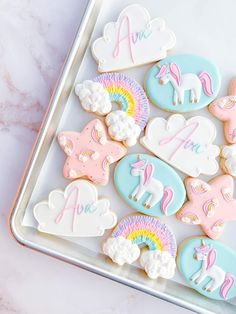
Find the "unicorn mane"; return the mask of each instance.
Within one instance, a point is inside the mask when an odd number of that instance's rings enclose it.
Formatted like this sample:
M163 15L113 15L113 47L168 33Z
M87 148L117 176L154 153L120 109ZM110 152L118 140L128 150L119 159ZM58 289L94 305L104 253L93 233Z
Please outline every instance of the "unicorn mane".
M181 72L177 64L175 63L170 63L169 67L170 71L170 72L172 76L175 80L176 81L178 86L180 86L181 74Z
M207 269L206 267L207 271L209 269L215 264L216 260L217 253L215 249L211 249L208 255L207 260Z
M145 166L144 177L144 185L147 185L150 181L153 175L155 167L154 166L152 163L148 163L146 167Z

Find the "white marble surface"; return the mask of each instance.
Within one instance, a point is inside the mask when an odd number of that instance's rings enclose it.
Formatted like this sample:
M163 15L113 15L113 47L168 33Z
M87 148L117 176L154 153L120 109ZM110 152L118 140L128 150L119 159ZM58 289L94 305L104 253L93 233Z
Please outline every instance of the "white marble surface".
M7 221L10 208L46 108L52 91L86 5L87 0L31 0L0 0L0 142L1 146L0 155L1 166L0 187L0 266L0 313L14 313L33 314L44 313L113 314L139 314L165 313L187 313L189 312L124 286L99 277L80 269L19 246L9 235Z

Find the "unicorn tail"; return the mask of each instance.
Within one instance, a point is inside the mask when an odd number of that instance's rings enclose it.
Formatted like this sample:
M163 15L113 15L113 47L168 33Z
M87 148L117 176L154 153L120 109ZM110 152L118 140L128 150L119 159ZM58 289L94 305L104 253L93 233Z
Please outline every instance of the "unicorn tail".
M230 273L226 273L225 279L222 285L220 290L220 294L223 299L226 299L229 291L232 287L235 281L235 277Z
M173 199L174 193L174 191L169 187L165 187L164 190L164 195L161 202L161 210L164 215L167 215L167 211L168 207L171 203Z
M206 72L204 71L200 73L199 74L198 76L203 86L204 92L208 97L213 96L212 80L210 75Z

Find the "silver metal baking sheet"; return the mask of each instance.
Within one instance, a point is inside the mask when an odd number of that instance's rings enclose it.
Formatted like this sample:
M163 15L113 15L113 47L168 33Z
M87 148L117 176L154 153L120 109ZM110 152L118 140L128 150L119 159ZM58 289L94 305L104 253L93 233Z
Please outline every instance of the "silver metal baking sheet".
M109 235L109 231L101 238L86 238L66 239L39 233L36 228L36 222L32 214L33 206L38 202L47 198L50 191L57 188L63 189L70 182L62 177L62 170L65 157L57 142L56 136L59 131L66 130L80 131L87 122L96 116L85 112L81 108L73 90L75 82L80 82L86 79L91 79L97 75L97 66L91 54L90 46L94 39L101 36L104 25L110 21L115 21L120 11L134 1L127 0L112 1L108 0L91 0L79 29L50 104L33 152L17 195L10 219L11 230L14 236L21 244L76 265L145 292L154 296L200 313L236 313L236 299L230 302L213 301L202 296L186 286L186 284L178 272L172 280L159 279L154 281L147 278L137 265L118 267L101 253L101 242ZM186 53L193 53L205 56L215 62L220 68L223 80L221 95L225 93L229 79L234 75L232 67L235 61L236 42L232 50L233 29L229 29L224 25L226 31L217 33L212 27L218 19L206 9L218 5L214 0L207 0L206 8L201 10L194 0L182 0L178 2L174 0L135 0L147 8L153 17L161 16L165 18L168 26L175 31L177 38L176 48L169 54ZM105 187L98 187L98 194L110 199L112 208L120 218L134 211L119 197L115 190L112 179L114 166L111 170L110 183ZM202 234L200 228L184 225L173 216L163 219L174 231L178 243L187 237ZM151 64L128 70L122 72L134 78L142 84L145 73ZM236 244L234 240L234 223L229 223L221 240L236 250ZM204 109L197 113L211 118L216 125L218 130L217 144L224 143L222 125ZM235 4L230 0L226 0L223 5L227 6L227 20L234 19ZM168 117L168 113L151 106L151 115ZM129 153L146 151L138 145L129 150ZM227 44L232 46L227 52L227 57L222 55L226 53L224 49L219 49L220 43L222 47ZM190 117L195 114L187 113L185 117ZM200 177L209 181L211 177Z

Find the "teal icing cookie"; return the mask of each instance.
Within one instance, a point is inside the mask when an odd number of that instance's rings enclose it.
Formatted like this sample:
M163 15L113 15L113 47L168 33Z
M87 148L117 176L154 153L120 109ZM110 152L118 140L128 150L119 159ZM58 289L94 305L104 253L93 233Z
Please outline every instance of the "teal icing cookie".
M179 176L169 165L155 157L145 154L131 154L122 159L118 164L115 170L114 179L115 185L119 193L126 202L133 208L142 213L154 216L160 216L164 215L169 216L175 214L182 206L186 196L185 186Z
M235 280L236 276L236 253L230 248L217 241L204 237L194 237L186 240L179 246L178 251L177 264L180 271L190 286L200 293L209 298L219 300L225 300L233 298L236 296L236 284Z
M188 112L198 110L206 106L215 99L220 89L221 81L219 70L211 61L202 57L193 55L177 55L175 56L168 57L154 65L147 73L144 85L148 96L152 103L164 110L175 112Z

